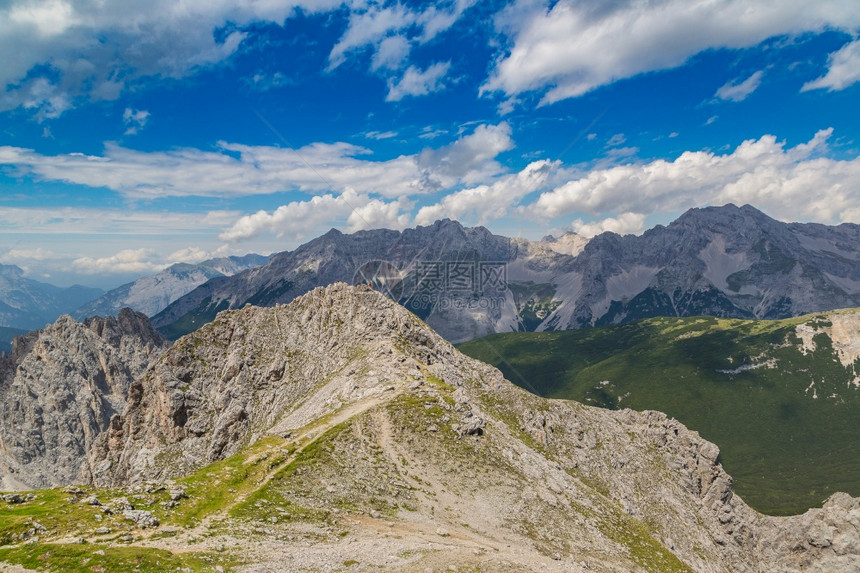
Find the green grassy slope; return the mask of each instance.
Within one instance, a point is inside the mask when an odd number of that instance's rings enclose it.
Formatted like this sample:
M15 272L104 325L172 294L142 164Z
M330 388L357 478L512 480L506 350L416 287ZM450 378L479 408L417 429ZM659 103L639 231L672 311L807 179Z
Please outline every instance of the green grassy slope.
M495 335L460 345L460 351L498 367L509 380L540 395L553 398L564 398L609 408L655 409L668 413L722 448L721 461L735 481L735 490L753 507L768 514L795 514L818 505L835 490L860 496L860 390L852 384L860 364L845 368L837 358L829 337L823 333L815 334L816 351L804 354L794 328L805 321L820 328L829 324L823 315L776 321L745 321L698 317L650 319L626 325L553 333L514 333Z

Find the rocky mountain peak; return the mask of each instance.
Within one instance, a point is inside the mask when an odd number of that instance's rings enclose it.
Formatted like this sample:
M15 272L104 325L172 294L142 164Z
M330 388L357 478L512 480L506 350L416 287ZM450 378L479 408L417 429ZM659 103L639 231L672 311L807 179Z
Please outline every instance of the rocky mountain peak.
M16 339L11 354L0 358L0 490L53 486L92 480L92 469L88 456L97 437L108 428L111 417L124 411L129 386L169 344L154 330L145 315L125 309L116 317L92 318L80 324L66 314L45 328Z
M177 342L130 388L128 407L122 418L114 421L100 454L104 461L98 474L110 483L126 483L145 479L177 476L234 453L273 428L308 423L344 405L416 378L405 363L407 359L427 366L451 357L456 350L406 309L369 287L337 283L315 289L285 305L263 308L251 306L219 313L215 320ZM152 456L159 450L175 462L169 466L154 465Z

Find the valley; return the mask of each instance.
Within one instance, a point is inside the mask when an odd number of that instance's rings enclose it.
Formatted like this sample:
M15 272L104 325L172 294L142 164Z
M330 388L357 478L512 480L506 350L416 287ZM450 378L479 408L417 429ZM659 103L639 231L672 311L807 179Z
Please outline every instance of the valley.
M566 332L499 334L460 345L461 351L498 367L509 380L541 396L567 399L611 409L660 410L675 418L721 446L721 462L733 476L735 488L749 504L766 513L793 514L818 505L835 490L860 495L860 450L856 438L856 422L860 409L860 364L855 347L860 339L860 310L845 310L774 321L727 320L708 317L648 319L625 325Z

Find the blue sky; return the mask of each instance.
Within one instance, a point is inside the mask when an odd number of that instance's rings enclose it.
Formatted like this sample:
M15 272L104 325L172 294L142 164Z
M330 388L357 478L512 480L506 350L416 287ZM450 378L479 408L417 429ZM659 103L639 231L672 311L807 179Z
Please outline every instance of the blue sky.
M74 282L108 288L179 261L195 262L212 256L289 250L329 229L402 228L449 217L505 234L535 238L564 231L638 233L696 206L751 203L782 221L860 222L860 15L856 0L713 0L650 0L379 2L371 0L146 0L5 0L0 7L0 145L0 263L20 265L33 278L63 285Z

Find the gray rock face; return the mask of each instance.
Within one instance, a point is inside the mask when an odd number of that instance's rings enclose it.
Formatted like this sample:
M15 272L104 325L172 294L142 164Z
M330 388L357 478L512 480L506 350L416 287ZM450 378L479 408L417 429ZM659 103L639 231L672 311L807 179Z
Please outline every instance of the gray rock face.
M91 453L94 442L108 427L111 417L124 411L128 389L132 381L143 373L153 359L165 350L167 343L151 326L145 316L123 309L117 318L92 318L78 324L70 316L63 316L50 326L17 339L10 354L0 357L0 490L26 489L92 481Z
M264 309L251 307L219 314L215 321L177 343L132 386L124 415L115 417L95 456L101 460L93 478L104 485L120 485L178 476L236 452L264 435L311 436L319 420L354 420L326 450L334 460L343 459L349 471L315 465L320 503L337 492L349 491L355 503L380 479L432 485L432 498L443 495L457 517L438 526L444 533L475 516L495 529L528 532L536 546L566 555L587 554L618 571L641 570L628 564L627 544L653 559L670 559L672 554L694 571L854 571L860 566L860 499L837 493L822 507L798 516L773 518L756 513L732 492L732 481L719 463L719 448L660 412L609 411L560 400L543 400L512 385L495 369L465 357L431 329L384 296L367 288L337 284L314 290L286 306ZM392 464L383 479L376 466L361 474L363 439L388 453ZM427 408L441 410L430 427L421 415ZM388 475L408 459L409 471L393 478ZM406 419L416 419L416 428L402 427Z
M267 309L251 307L223 314L202 329L178 341L130 389L125 415L115 418L98 449L103 460L94 476L99 485L117 485L178 476L233 454L297 412L310 399L322 402L306 418L310 423L325 410L403 380L416 380L416 371L397 364L376 365L377 357L393 355L394 341L423 357L438 337L410 313L365 286L355 289L340 283L327 289L316 289L294 304Z
M573 234L537 242L498 236L481 227L467 228L449 220L401 232L381 230L346 235L334 230L290 252L275 254L266 265L231 277L213 279L171 304L152 319L156 327L172 328L177 336L210 321L219 310L240 308L247 302L260 306L286 303L316 287L338 281L353 282L356 275L376 280L375 284L454 343L496 332L523 330L565 330L655 316L691 316L703 314L739 318L777 318L860 305L860 225L785 224L774 220L753 208L729 206L690 210L670 225L656 227L637 237L604 233L587 242ZM501 282L492 274L497 262L505 270Z

